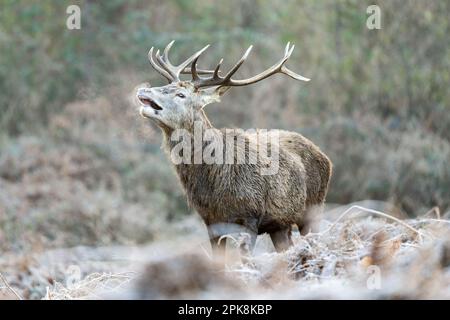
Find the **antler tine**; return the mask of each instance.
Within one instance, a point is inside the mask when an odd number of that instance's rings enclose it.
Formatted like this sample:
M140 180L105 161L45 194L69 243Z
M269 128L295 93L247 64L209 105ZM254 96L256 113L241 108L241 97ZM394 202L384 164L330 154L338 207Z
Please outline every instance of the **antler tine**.
M285 55L286 59L290 58L291 55L295 47L295 45L293 45L289 48L291 49L286 50ZM289 42L288 45L290 44Z
M163 57L164 56L160 55L160 50L157 50L156 54L155 54L157 62L158 62L160 66L170 74L173 80L171 81L175 81L179 79L178 78L176 71L176 68L169 63L171 62L166 63L163 59Z
M149 52L148 54L148 58L153 68L159 73L166 78L169 82L173 81L173 78L171 74L170 74L164 69L156 63L155 62L153 58L153 50L154 48L152 47Z
M216 79L220 79L220 77L218 73L219 73L220 69L221 66L223 62L223 58L222 58L217 65L214 71L213 78Z
M222 63L223 59L220 61L215 70L203 70L197 69L197 62L199 58L200 55L199 54L193 61L190 69L186 68L180 73L185 74L189 73L192 74L192 79L193 81L197 81L201 79L199 76L199 74L214 74L214 76L215 78L218 71L218 68L220 68L220 64Z
M199 57L210 45L208 44L200 50L195 53L190 57L178 66L176 68L178 77L187 66L195 61L196 62Z
M227 73L223 79L227 81L230 80L231 80L231 76L237 71L247 58L249 54L253 47L253 45L251 45L246 51L239 61L235 64L231 70Z
M196 67L197 66L197 62L199 57L196 57L192 63L191 68L192 80L197 81L195 80L200 80L200 76L199 78Z
M212 74L215 72L213 70L209 70L197 69L197 63L198 59L200 56L210 45L209 44L203 48L192 56L182 64L186 64L186 65L183 70L181 70L180 74L191 74L192 76L192 80L196 81L200 80L200 79L199 75ZM187 67L188 64L189 66L189 59L190 61L193 57L192 65L191 63L191 68Z
M296 80L304 81L307 82L311 80L310 78L307 78L300 75L292 71L284 66L282 66L281 71L281 73L283 73Z
M285 48L285 56L288 54L290 45L290 42L288 42Z
M202 75L213 74L214 72L214 70L197 69L196 70L198 75ZM191 74L191 68L189 67L187 67L183 70L182 70L180 74Z
M165 48L163 54L163 61L169 65L172 66L168 58L168 54L171 48L175 41L176 40L172 40Z

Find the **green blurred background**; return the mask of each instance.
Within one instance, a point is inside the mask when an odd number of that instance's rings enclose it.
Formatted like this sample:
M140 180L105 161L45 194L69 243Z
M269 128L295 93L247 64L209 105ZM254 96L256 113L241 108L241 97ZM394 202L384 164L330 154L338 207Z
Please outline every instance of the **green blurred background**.
M448 89L450 78L450 2L413 0L365 1L354 0L326 1L263 0L243 1L174 0L170 1L47 1L1 0L0 17L0 250L18 250L87 244L142 243L157 238L161 229L185 215L191 214L173 171L159 148L161 137L159 130L139 116L133 100L133 90L144 81L157 86L165 82L148 64L147 53L151 46L163 47L173 38L172 61L180 61L209 42L212 46L200 61L201 68L211 68L224 56L226 68L233 64L251 43L255 48L237 76L245 77L262 71L281 57L287 40L297 47L288 63L291 69L313 80L307 83L297 82L279 75L247 88L233 88L220 104L210 105L206 111L217 127L276 128L298 131L318 144L333 160L334 172L327 202L344 204L367 199L389 202L406 215L421 215L437 205L443 215L450 208L450 98ZM81 7L81 30L67 30L66 7L75 3ZM381 7L381 31L366 28L367 7L375 3Z

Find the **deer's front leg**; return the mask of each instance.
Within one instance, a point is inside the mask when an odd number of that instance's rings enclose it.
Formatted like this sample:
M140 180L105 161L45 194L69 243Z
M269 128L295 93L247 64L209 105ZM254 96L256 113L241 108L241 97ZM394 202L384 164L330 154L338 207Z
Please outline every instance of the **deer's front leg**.
M291 245L292 247L293 243L291 237L291 228L289 225L289 227L273 232L270 233L270 236L277 252L281 252L287 250Z

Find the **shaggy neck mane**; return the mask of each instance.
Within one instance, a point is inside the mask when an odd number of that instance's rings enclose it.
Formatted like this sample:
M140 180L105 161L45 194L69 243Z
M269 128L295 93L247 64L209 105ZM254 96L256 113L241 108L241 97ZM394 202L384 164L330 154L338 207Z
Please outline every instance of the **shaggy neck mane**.
M219 130L213 127L211 123L205 114L204 110L200 110L199 112L194 114L194 121L185 126L184 130L186 130L190 133L193 138L194 134L194 123L196 123L198 131L198 124L201 124L202 135L207 129L219 132ZM174 141L171 139L173 132L174 134L174 129L170 128L166 126L161 126L164 138L162 147L167 152L170 159L170 153L173 148L181 141L176 139ZM192 153L193 155L194 147L194 141L191 142ZM175 167L182 167L190 165L188 163L183 165L178 165ZM208 143L214 143L217 139L213 139ZM203 148L205 145L203 142Z

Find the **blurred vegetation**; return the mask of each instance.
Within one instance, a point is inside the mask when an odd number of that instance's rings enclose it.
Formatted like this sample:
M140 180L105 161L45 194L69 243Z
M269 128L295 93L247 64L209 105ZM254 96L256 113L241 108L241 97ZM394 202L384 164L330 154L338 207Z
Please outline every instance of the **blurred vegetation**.
M267 68L279 58L287 41L295 42L296 48L289 62L291 68L312 79L310 83L298 83L286 77L277 76L248 88L234 88L219 105L210 106L207 111L216 126L279 128L298 131L317 143L333 159L334 171L328 202L346 203L364 199L389 200L410 215L423 213L435 205L448 211L450 202L450 94L447 86L450 80L450 3L446 1L379 1L342 0L338 1L257 0L224 2L203 0L101 1L54 1L2 0L0 15L0 182L2 193L0 229L10 228L18 238L18 218L36 230L49 230L49 224L77 235L66 244L115 242L122 233L127 240L143 242L156 230L145 229L141 219L169 218L189 212L175 177L158 146L160 142L158 131L139 118L129 97L137 84L148 81L155 85L165 83L148 65L146 54L151 46L164 47L172 38L177 41L172 51L174 61L180 60L207 43L212 43L211 51L199 62L204 67L211 67L223 56L226 68L236 61L248 45L254 44L255 48L239 75L246 76ZM369 30L366 26L366 7L378 3L382 13L382 30ZM81 30L67 30L66 7L78 3L82 14ZM117 220L134 226L129 230L118 230ZM54 239L55 235L46 235L46 239Z

